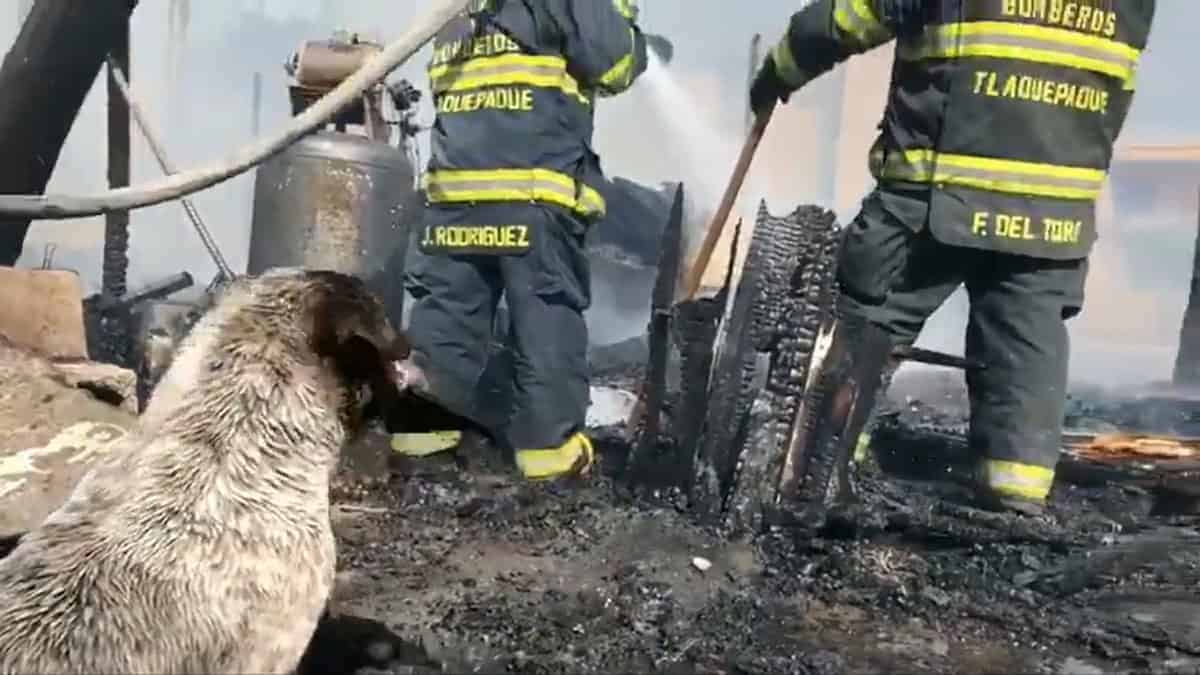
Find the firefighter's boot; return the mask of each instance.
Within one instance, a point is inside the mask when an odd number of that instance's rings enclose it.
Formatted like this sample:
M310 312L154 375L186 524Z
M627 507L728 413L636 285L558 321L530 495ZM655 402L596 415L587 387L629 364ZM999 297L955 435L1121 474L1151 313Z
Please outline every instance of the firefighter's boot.
M526 479L539 481L560 478L586 475L590 470L595 460L594 449L590 440L583 433L576 433L557 448L541 449L520 449L516 451L516 462L519 470Z
M976 471L974 496L979 506L992 511L1016 513L1027 516L1038 516L1045 513L1046 505L1055 475L1054 469L1020 462L997 460L984 460Z

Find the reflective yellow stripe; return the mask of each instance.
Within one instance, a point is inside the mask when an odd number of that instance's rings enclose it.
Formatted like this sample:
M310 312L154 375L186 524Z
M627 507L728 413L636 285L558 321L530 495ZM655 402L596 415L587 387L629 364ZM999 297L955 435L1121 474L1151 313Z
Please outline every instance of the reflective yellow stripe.
M537 56L518 54L506 54L495 56L475 58L461 63L452 63L433 67L429 71L431 87L434 95L494 86L523 85L546 88L558 89L586 104L590 104L588 97L581 93L578 82L567 73L565 59L557 56Z
M590 439L581 433L577 433L557 448L541 449L517 449L515 458L519 469L526 479L541 480L588 473L595 460L595 451Z
M772 51L772 59L775 65L776 73L783 82L794 89L798 89L804 85L811 79L798 65L790 48L789 37L786 33L783 38Z
M872 4L872 0L836 0L834 8L834 20L837 27L844 33L849 36L862 47L873 47L883 43L894 37L892 31L878 19Z
M435 203L469 203L473 202L534 201L555 204L572 210L586 217L602 217L606 211L605 199L596 190L564 174L546 169L495 169L491 170L448 170L431 172L425 175L425 188L429 201Z
M622 16L631 21L636 21L638 16L639 10L637 0L613 0L613 3L617 10Z
M985 480L987 485L1000 495L1035 501L1044 501L1048 496L1052 486L1055 474L1053 469L1039 466L1000 460L989 460L984 463Z
M633 50L637 45L635 29L629 28L631 51L620 59L611 69L601 76L600 81L601 88L612 92L623 91L632 85L635 60Z
M1097 72L1127 81L1133 78L1141 52L1132 46L1113 40L1078 33L1064 29L1005 22L981 21L931 27L916 41L898 46L898 57L907 60L934 58L988 57L1028 61Z
M996 192L1077 200L1094 200L1099 196L1106 176L1105 170L963 155L940 153L925 148L889 153L883 162L884 153L877 148L872 151L871 161L872 171L877 178L927 183L957 185Z

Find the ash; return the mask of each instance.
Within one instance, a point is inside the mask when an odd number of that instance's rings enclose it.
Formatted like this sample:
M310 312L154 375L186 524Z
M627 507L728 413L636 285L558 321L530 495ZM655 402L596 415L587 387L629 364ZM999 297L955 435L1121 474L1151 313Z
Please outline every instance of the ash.
M593 478L568 485L529 485L510 474L504 459L481 451L463 457L404 462L386 452L386 439L376 437L350 449L337 478L333 513L341 547L336 595L301 670L306 673L395 673L456 672L580 673L649 672L684 673L1200 673L1200 533L1187 511L1162 511L1162 495L1143 483L1112 478L1059 482L1046 518L1027 520L975 511L944 496L962 467L965 407L959 375L907 375L901 371L875 437L875 459L857 468L859 508L815 537L800 538L781 528L739 541L697 523L679 489L633 489L620 477L629 449L616 429L595 430L602 466ZM1186 419L1190 413L1164 414L1164 402L1084 395L1073 402L1073 419L1117 426L1134 420ZM627 385L630 375L612 371L596 384Z

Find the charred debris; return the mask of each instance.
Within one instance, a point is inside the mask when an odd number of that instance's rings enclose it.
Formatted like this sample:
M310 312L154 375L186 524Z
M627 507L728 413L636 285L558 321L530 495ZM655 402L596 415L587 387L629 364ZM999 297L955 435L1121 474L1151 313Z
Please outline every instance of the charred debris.
M592 430L601 456L599 475L585 484L539 486L517 481L485 450L450 459L403 463L362 449L348 451L334 491L341 571L330 614L317 631L302 673L525 672L797 673L1193 673L1200 670L1200 541L1194 507L1198 405L1181 396L1140 397L1081 392L1072 398L1059 481L1045 517L1023 518L979 511L954 500L946 487L964 476L966 408L962 369L978 365L929 353L897 353L950 367L899 370L867 450L856 458L832 457L795 443L798 427L833 436L821 413L821 388L808 381L836 302L833 256L839 230L832 213L811 205L777 217L761 206L739 271L734 264L716 295L663 305L680 265L678 212L663 230L658 283L646 337L591 350L595 383L642 392L640 423ZM501 320L485 382L501 423L509 356Z
M900 370L866 445L849 458L825 455L830 439L846 430L829 422L821 383L809 380L812 367L821 358L837 301L834 253L840 228L831 212L810 204L778 217L761 204L740 271L731 266L723 287L713 296L663 307L662 296L678 276L678 212L664 229L654 301L647 336L591 350L597 380L642 391L632 427L606 430L614 474L641 499L668 505L722 538L756 542L762 554L807 583L871 595L879 589L859 576L874 565L863 556L895 555L915 564L889 592L901 595L868 601L921 611L949 608L1000 623L1016 619L1033 631L1070 629L1099 656L1161 673L1200 668L1197 626L1185 630L1190 638L1167 637L1175 628L1150 629L1141 618L1127 625L1109 615L1121 603L1154 603L1172 588L1184 592L1179 601L1200 611L1193 584L1200 557L1200 396L1170 385L1139 392L1080 390L1071 395L1057 484L1048 516L1034 519L981 512L956 502L947 486L967 480L965 368L984 367L953 356L915 349L893 352L890 357L943 367ZM1042 603L1077 615L1053 628ZM836 375L853 379L854 364ZM805 433L819 442L798 443Z

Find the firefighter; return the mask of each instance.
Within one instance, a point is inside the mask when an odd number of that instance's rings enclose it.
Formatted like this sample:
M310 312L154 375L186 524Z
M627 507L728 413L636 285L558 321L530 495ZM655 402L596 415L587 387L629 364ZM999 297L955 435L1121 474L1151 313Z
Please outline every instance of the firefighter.
M481 419L480 409L498 402L476 401L476 385L485 366L497 303L503 294L509 312L515 364L513 412L500 439L514 450L517 466L527 479L548 479L586 472L593 460L593 448L583 432L589 397L585 311L590 303L590 275L583 242L590 226L605 215L605 202L598 190L604 177L591 141L597 100L627 91L647 66L646 38L637 24L637 0L477 0L435 37L429 74L436 112L425 189L427 206L406 281L414 300L409 323L415 363L424 369L432 394L451 409L473 419ZM449 430L430 435L393 435L393 448L405 454L424 454L453 448L462 438Z
M751 87L751 109L760 114L842 61L894 40L896 52L888 100L868 164L877 184L846 231L839 253L840 325L862 327L833 333L847 345L871 343L865 332L880 332L896 346L914 343L927 318L962 284L971 300L965 354L987 366L966 376L971 407L969 443L978 465L973 495L983 507L1029 515L1041 513L1051 488L1059 455L1068 371L1068 335L1065 322L1081 310L1089 254L1097 237L1095 201L1103 188L1116 140L1133 99L1137 63L1150 35L1155 0L816 0L792 16L786 34L765 60Z

